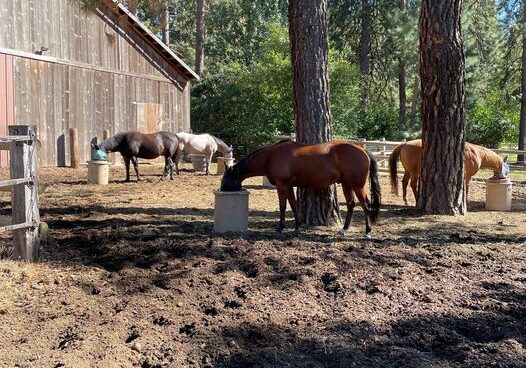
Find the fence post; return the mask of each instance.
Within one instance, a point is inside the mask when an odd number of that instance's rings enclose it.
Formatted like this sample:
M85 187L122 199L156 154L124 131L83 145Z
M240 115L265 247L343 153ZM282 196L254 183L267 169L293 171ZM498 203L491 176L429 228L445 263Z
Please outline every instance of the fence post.
M78 168L79 166L79 161L78 140L78 133L76 128L70 128L70 157L71 163L70 167L73 168Z
M103 140L105 140L109 138L110 136L110 131L106 129L107 130L103 130Z
M38 230L38 225L40 221L39 210L36 141L36 126L9 126L9 135L29 135L33 137L32 141L16 142L12 142L10 146L10 178L13 179L32 177L33 183L14 185L12 188L11 203L12 201L12 220L13 224L24 223L33 223L34 226L26 228L14 230L13 238L14 252L14 258L29 261L37 261L39 258L40 242Z

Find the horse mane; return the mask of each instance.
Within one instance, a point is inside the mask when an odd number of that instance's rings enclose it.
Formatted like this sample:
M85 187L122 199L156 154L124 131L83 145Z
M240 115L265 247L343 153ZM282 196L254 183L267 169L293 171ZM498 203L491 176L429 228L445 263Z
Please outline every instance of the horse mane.
M502 158L498 154L487 148L479 145L472 144L481 160L481 168L491 168L497 171L502 170Z
M209 135L215 140L216 143L224 148L229 148L228 144L227 144L223 141L217 137L213 135Z
M283 139L278 142L271 145L260 147L256 149L247 155L246 158L248 160L261 151L266 149L272 147L285 143L293 141L290 139Z
M120 132L108 138L101 143L100 147L105 151L109 150L107 149L113 150L117 147L118 147L126 135L127 135L132 132Z

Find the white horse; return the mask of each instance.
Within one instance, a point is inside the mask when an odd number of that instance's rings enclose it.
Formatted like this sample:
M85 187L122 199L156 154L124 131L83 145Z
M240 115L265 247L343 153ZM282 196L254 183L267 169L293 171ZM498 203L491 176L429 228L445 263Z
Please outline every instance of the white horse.
M179 144L178 158L176 160L176 170L178 170L178 162L183 152L188 155L193 154L203 154L206 158L206 174L209 175L209 165L215 152L218 151L222 153L225 158L233 158L233 147L228 145L220 139L209 134L204 134L196 135L184 132L181 132L176 134Z

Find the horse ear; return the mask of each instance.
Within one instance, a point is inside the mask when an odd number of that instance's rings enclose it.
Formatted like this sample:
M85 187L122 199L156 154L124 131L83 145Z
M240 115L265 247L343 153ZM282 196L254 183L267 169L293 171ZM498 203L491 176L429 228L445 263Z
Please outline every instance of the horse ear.
M96 150L98 150L98 145L96 143L92 142L91 144L92 145L90 146Z

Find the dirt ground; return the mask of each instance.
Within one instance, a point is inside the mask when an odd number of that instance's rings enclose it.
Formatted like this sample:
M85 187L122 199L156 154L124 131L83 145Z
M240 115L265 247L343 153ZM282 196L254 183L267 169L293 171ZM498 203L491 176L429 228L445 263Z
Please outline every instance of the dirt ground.
M290 212L284 234L274 233L278 218L276 192L260 188L261 178L252 178L245 183L250 192L250 232L244 236L213 234L213 190L219 187L220 178L185 171L172 182L157 182L162 167L144 164L145 182L123 183L123 168L112 168L110 186L86 185L87 169L41 169L41 179L46 188L41 196L41 214L51 231L43 246L43 260L38 265L0 259L0 367L400 367L526 367L526 185L515 184L512 213L484 211L484 182L472 183L468 216L456 218L422 215L390 194L387 178L382 176L383 204L380 223L373 228L373 240L365 239L362 211L357 209L350 232L343 238L335 229L302 230L299 235L293 232ZM0 193L0 215L10 214L9 195ZM2 249L4 257L10 253L10 243L4 235Z

